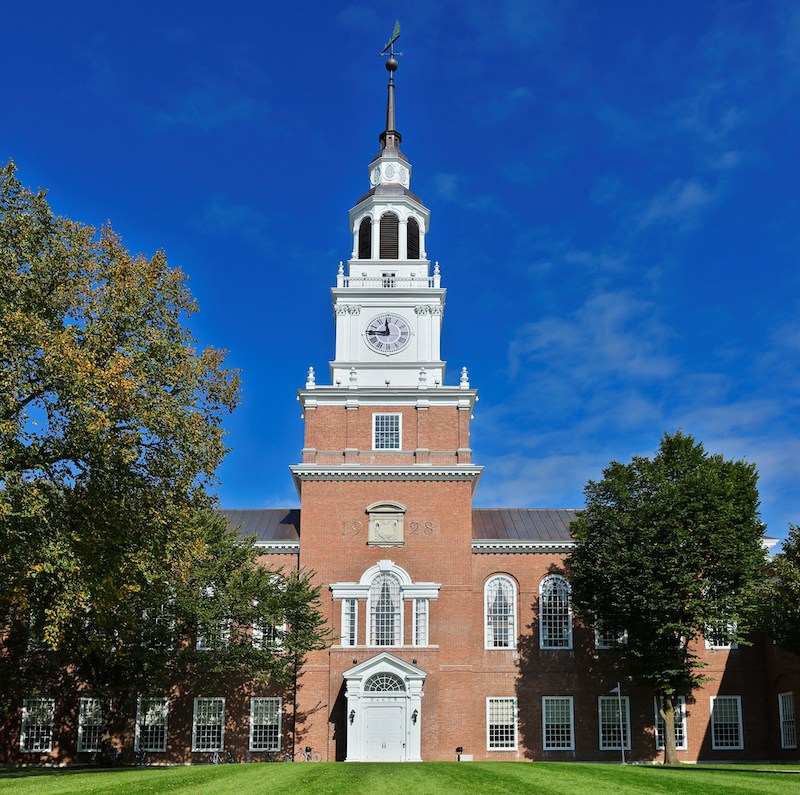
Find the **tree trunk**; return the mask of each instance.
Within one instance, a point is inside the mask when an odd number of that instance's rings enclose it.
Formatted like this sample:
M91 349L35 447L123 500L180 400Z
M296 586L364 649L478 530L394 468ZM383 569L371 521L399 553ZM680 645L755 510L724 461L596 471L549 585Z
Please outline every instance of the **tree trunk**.
M664 743L664 763L669 765L678 764L676 747L675 724L675 713L674 698L672 694L664 694L658 697L659 713L662 719L664 727L663 737Z

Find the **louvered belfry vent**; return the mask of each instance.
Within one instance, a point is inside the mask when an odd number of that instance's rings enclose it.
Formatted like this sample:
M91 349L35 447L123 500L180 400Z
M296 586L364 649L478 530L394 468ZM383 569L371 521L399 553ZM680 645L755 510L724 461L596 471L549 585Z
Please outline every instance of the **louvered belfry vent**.
M420 238L419 225L416 219L410 217L407 223L407 255L408 259L420 259Z
M399 228L399 219L397 215L393 213L385 213L380 220L380 259L397 259L399 256L398 240Z
M358 241L358 259L370 259L372 255L371 249L372 247L372 223L371 218L367 217L362 220L359 226Z

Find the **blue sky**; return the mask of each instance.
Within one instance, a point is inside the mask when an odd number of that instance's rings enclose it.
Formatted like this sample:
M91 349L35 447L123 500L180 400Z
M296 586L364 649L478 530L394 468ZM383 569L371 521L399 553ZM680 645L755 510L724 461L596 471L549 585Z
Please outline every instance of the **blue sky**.
M473 425L474 461L487 467L475 499L478 506L580 507L583 485L609 462L653 453L663 432L681 429L703 441L708 450L757 464L767 532L781 538L800 515L797 474L800 469L800 157L800 7L790 2L566 2L506 1L323 3L5 3L4 78L0 87L0 158L13 157L26 185L47 187L56 211L95 226L108 219L130 249L150 254L161 247L188 275L202 311L191 320L199 341L229 349L229 364L243 370L242 406L228 422L230 452L220 472L219 496L226 508L297 505L287 466L299 462L303 426L295 396L312 364L321 383L334 349L330 292L339 263L352 249L346 212L368 188L367 165L377 150L385 106L386 73L378 54L399 12L402 29L397 87L398 127L414 171L411 186L432 211L427 253L440 262L448 297L442 344L451 384L464 364L481 395Z

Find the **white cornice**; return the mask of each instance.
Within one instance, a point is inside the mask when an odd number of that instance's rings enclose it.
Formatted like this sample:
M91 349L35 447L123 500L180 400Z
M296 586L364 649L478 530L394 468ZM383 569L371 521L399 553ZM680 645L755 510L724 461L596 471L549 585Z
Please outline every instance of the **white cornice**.
M468 481L472 483L472 492L476 489L484 467L470 464L446 466L423 465L404 466L328 465L300 464L289 467L299 495L301 483L307 481L345 482L360 481Z
M303 408L322 405L331 406L415 406L419 404L430 406L457 406L472 410L477 400L477 389L464 389L454 386L433 386L423 389L412 387L359 387L351 389L346 386L316 386L312 389L298 389L298 400ZM381 364L359 363L358 367L363 369L378 368ZM346 367L351 363L337 362L335 366ZM410 368L416 368L419 363L410 363Z
M562 542L546 541L502 540L472 540L472 553L477 554L523 554L540 553L561 552L575 547L575 542L571 540Z
M282 542L256 542L254 546L258 549L260 554L299 554L300 549L300 545L299 541L284 541Z

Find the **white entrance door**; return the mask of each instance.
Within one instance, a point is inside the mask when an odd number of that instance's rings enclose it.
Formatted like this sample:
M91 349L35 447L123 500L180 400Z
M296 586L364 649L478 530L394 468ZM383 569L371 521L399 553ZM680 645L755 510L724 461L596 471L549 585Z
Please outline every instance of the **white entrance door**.
M405 742L404 738L405 714L405 708L403 704L395 703L374 703L366 707L366 756L365 761L405 761Z

